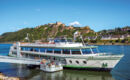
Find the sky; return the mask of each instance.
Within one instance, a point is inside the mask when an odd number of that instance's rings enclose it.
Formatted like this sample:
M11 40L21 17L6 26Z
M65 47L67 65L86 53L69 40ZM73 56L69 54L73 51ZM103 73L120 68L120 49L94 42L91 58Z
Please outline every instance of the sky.
M19 30L23 28L27 28L36 27L36 26L45 24L50 23L54 23L58 21L59 21L67 25L73 25L82 27L84 26L88 26L95 31L99 31L105 29L112 29L116 27L119 27L130 26L130 0L0 0L0 35L4 33L5 32L11 32Z

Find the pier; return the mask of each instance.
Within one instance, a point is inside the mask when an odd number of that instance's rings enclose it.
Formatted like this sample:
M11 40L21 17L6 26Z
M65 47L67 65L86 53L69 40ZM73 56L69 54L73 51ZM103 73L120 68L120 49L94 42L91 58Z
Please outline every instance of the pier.
M25 64L36 65L40 65L40 60L30 59L24 58L14 57L4 56L0 56L0 62L9 63L14 63L21 64Z

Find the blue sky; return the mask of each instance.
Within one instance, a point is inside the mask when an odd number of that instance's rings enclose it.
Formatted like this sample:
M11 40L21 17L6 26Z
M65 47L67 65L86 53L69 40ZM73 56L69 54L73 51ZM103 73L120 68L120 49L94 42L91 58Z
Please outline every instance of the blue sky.
M105 29L109 29L117 27L130 26L130 0L0 0L0 34L4 33L5 32L10 32L18 30L23 28L30 27L34 27L42 24L53 23L57 21L59 21L64 23L67 25L73 24L77 24L79 26L91 26L89 27L96 31L97 31Z

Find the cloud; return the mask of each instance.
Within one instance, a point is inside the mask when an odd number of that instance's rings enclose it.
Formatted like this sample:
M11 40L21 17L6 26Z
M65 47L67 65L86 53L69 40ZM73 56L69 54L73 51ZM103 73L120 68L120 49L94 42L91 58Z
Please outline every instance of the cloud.
M81 25L78 21L75 21L68 24L71 26L80 26Z
M40 11L42 10L38 8L39 9L34 9L39 12Z
M25 25L28 23L26 22L22 23Z

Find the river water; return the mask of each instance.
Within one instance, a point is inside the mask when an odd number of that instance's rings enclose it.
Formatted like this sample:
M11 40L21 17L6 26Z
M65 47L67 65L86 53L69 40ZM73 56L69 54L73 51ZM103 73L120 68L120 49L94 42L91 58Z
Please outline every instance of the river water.
M38 69L29 69L25 66L27 65L12 64L8 63L0 63L0 72L1 72L8 76L20 77L21 79L22 80L114 80L111 75L110 72L102 72L86 71L70 70L65 70L58 72L52 73L48 73L41 71ZM125 44L125 46L121 45L122 46L116 45L102 45L104 46L99 46L99 50L102 52L104 52L116 54L128 54L130 51L130 46L126 46ZM0 55L6 56L8 55L11 44L0 44Z

